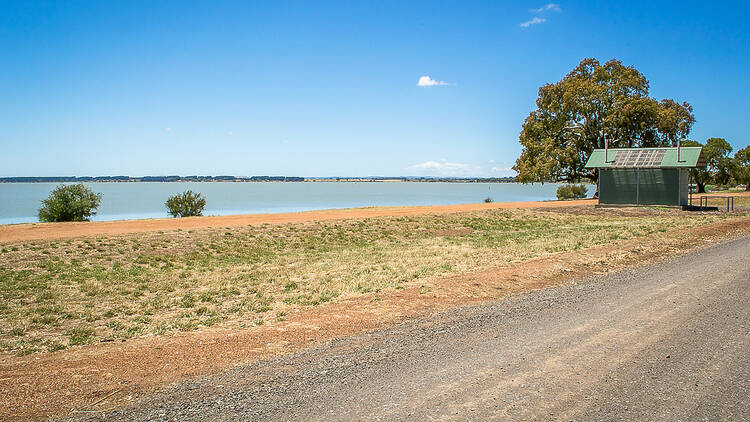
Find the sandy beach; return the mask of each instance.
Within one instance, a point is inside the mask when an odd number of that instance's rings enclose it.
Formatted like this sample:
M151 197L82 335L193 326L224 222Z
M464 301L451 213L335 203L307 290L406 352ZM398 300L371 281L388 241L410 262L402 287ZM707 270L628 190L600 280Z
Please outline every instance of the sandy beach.
M432 206L376 207L311 211L294 213L252 214L179 218L170 218L92 222L48 223L36 223L5 225L0 226L0 243L22 241L63 239L68 238L105 236L149 232L177 230L188 230L217 227L233 227L253 225L294 223L346 219L359 219L388 216L404 216L428 214L437 214L495 209L548 208L566 206L577 206L597 203L593 198L583 200L526 202L506 202Z

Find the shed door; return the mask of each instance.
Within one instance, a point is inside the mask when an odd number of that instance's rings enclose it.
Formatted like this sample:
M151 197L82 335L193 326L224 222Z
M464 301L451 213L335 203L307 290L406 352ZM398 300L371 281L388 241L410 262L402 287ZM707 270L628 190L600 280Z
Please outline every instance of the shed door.
M680 181L678 169L641 169L639 179L639 203L646 205L679 205L679 187Z
M619 169L615 170L609 169L601 169L599 174L600 198L599 202L603 204L636 204L636 172L632 169Z

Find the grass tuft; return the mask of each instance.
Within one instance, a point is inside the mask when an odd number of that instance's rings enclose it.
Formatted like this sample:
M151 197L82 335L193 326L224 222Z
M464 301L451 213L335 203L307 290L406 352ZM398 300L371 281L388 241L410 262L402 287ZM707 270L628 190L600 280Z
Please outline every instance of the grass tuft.
M64 334L69 337L69 344L70 346L87 344L93 341L95 334L94 329L87 327L75 327L77 328L72 328L65 331Z

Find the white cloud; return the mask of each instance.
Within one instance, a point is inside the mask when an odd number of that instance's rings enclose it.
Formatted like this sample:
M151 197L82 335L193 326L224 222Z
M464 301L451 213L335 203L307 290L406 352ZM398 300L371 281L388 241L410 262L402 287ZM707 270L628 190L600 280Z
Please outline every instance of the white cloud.
M165 127L165 132L171 132L172 130L172 128L168 127L166 129Z
M492 167L490 172L497 176L503 177L508 176L515 176L517 175L516 171L509 167L505 168L501 167Z
M233 135L233 131L229 131L228 130L227 135L232 136Z
M546 18L534 17L531 20L523 22L519 25L521 26L519 27L526 28L533 25L540 24L546 22Z
M469 164L444 161L425 161L427 162L420 163L407 167L408 170L415 171L422 174L445 176L457 176L475 174L480 170L480 167Z
M429 76L424 75L426 76L421 76L418 80L417 86L424 87L434 86L445 85L450 85L449 83L442 81L434 80Z
M562 10L560 6L558 4L554 3L549 3L537 9L531 9L530 12L533 13L538 14L543 13L548 11L557 12L561 12Z

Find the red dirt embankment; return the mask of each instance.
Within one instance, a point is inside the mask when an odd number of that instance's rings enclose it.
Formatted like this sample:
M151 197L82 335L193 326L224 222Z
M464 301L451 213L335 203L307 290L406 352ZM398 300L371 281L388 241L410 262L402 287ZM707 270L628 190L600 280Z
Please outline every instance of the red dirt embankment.
M260 214L152 219L91 222L49 223L38 223L7 225L0 226L0 243L7 242L39 240L50 240L67 238L104 236L159 231L184 230L218 227L234 227L252 225L292 223L344 219L360 219L387 216L402 216L459 212L492 209L527 208L543 208L594 204L597 200L588 199L584 200L560 201L487 203L434 206L378 207L311 211L294 213Z

